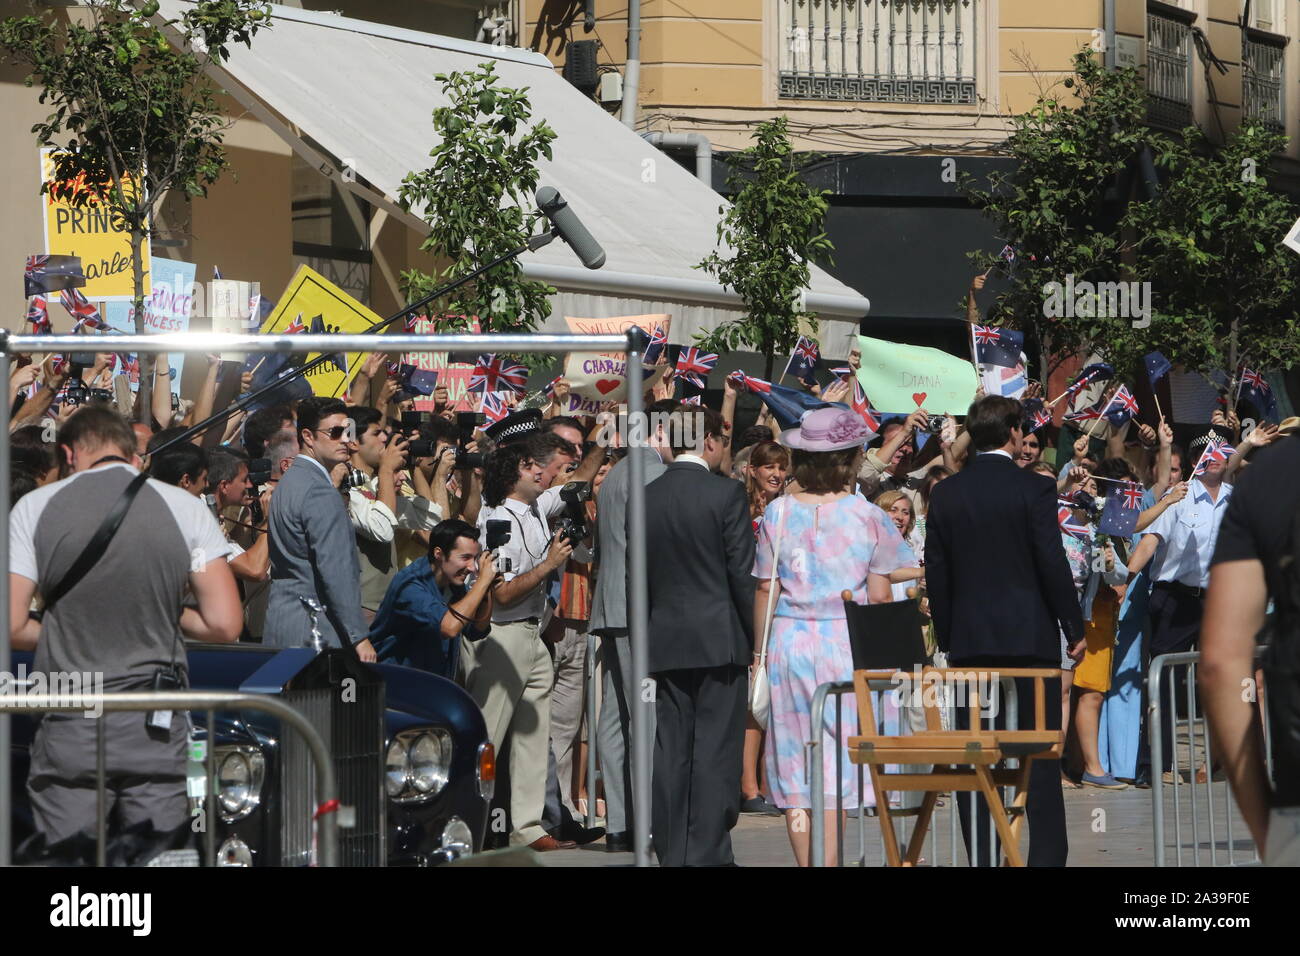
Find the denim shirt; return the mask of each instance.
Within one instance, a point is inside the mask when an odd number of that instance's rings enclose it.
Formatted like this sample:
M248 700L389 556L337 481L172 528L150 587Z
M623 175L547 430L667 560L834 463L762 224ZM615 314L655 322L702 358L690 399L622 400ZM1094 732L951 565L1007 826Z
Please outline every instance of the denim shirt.
M459 638L444 638L440 629L442 620L449 612L449 603L462 599L468 589L452 587L450 595L445 595L437 585L432 565L423 557L400 571L391 582L372 624L369 635L378 660L421 669L455 680L459 662ZM472 642L488 635L490 626L479 627L466 623L462 633Z

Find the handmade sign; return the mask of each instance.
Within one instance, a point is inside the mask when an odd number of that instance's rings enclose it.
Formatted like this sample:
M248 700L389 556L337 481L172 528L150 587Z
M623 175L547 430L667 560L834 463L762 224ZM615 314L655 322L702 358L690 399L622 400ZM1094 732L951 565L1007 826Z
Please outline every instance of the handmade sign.
M570 414L595 414L585 406L596 408L604 402L627 400L627 374L625 354L621 352L585 352L569 354L564 365L564 377L571 386ZM651 314L647 315L601 318L565 318L572 332L584 334L624 334L632 326L638 326L652 337L666 339L671 320L669 314ZM574 409L574 399L586 399L586 403L578 403L581 409Z
M977 389L977 376L972 364L939 349L895 343L860 335L861 365L856 376L875 407L898 410L922 407L932 414L965 415Z
M151 291L145 303L144 318L144 334L157 334L188 331L195 303L193 292L196 270L196 264L156 257L153 259L154 279ZM106 307L104 317L110 327L124 333L135 334L135 310L130 302L110 301ZM184 351L169 353L170 388L173 394L179 396L185 355ZM138 391L138 364L135 373L131 375L131 389ZM146 370L153 357L149 355L146 359Z

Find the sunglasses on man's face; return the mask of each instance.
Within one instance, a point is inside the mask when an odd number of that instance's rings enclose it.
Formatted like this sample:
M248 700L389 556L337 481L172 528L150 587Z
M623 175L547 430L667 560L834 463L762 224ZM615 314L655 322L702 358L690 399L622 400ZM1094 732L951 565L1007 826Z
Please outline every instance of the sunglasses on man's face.
M332 440L337 441L341 440L348 436L351 429L351 425L339 425L326 429L316 429L317 432L325 435Z

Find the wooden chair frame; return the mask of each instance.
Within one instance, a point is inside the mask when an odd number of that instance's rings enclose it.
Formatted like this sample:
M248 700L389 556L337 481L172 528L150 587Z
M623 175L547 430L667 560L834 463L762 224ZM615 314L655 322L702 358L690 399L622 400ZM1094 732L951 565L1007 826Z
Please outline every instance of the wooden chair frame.
M1025 816L1031 760L1060 758L1064 743L1064 732L1046 728L1047 687L1060 687L1061 670L1044 668L925 668L919 672L894 670L854 671L854 682L861 734L848 740L849 761L868 766L889 866L916 866L939 795L948 792L978 792L985 797L1002 846L1003 866L1024 866L1019 840ZM1001 730L982 726L979 689L1006 678L1028 678L1033 680L1033 725L1031 729ZM869 685L874 681L898 686L903 680L922 690L921 697L927 731L907 736L879 735ZM958 680L967 684L965 708L970 712L970 730L942 730L938 702L924 688L949 685ZM925 793L905 855L900 853L888 791ZM884 772L887 764L932 764L930 773ZM1014 798L1008 806L1002 802L999 787L1014 786ZM1016 769L998 766L1008 757L1020 760ZM1059 693L1052 694L1052 704L1058 707Z

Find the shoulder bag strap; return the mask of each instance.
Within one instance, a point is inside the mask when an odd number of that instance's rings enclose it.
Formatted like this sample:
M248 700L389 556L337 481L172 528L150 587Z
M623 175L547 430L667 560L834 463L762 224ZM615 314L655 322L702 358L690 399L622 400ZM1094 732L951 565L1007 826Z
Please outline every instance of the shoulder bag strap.
M76 560L63 577L46 595L44 612L48 610L80 581L90 571L103 555L126 515L137 494L148 479L148 475L142 471L130 482Z
M781 544L785 523L788 502L782 499L780 503L781 514L778 523L776 539L773 544L772 570L769 580L769 595L763 625L762 636L760 646L760 667L765 666L767 644L774 610L776 584L778 575L778 564Z

